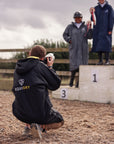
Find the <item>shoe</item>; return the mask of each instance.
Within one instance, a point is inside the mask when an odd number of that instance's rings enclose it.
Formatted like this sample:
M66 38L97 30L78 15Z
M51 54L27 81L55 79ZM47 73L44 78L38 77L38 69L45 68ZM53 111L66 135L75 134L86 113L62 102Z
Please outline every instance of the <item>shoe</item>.
M40 125L36 124L37 123L32 123L31 126L31 133L33 137L42 139L42 135L41 134L43 130Z
M104 66L105 65L110 65L109 61L105 62Z
M29 135L31 130L30 128L26 126L24 129L23 135Z
M99 65L103 65L103 63L104 62L100 61L96 64Z

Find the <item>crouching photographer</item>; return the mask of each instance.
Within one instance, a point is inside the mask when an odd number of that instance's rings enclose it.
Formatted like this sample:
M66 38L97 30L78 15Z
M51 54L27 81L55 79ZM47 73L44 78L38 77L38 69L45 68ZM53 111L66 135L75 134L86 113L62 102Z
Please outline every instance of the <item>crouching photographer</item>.
M60 113L56 111L52 108L52 104L49 97L48 90L55 90L59 88L60 86L61 80L52 68L54 60L53 56L46 55L47 63L46 65L43 61L45 58L46 53L46 49L42 46L36 45L31 50L29 54L30 55L28 58L20 60L17 62L15 70L14 75L13 89L12 89L15 96L15 99L12 106L13 113L15 117L26 124L25 130L25 134L27 134L33 130L31 129L35 129L37 133L36 126L40 127L41 132L51 129L56 129L62 126L64 122L63 118Z

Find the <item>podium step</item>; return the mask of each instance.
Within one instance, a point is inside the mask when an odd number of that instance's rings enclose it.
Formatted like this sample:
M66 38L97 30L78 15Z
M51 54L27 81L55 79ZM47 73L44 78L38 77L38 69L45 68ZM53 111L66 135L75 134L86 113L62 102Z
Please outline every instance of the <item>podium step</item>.
M80 66L79 75L79 88L72 87L66 86L62 86L57 90L52 92L52 96L56 98L66 99L70 100L74 100L87 101L101 103L114 103L114 66L91 66L87 65L89 66Z

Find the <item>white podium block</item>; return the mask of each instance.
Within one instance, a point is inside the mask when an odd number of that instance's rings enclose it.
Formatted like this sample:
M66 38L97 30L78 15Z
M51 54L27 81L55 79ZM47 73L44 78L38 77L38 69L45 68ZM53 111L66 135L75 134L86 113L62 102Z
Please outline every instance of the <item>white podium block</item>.
M52 96L56 98L66 99L73 100L88 101L92 102L105 103L114 103L114 66L91 66L87 65L89 66L80 66L79 77L79 88L72 87L72 88L68 86L62 86L56 91L52 92Z
M52 96L55 98L59 98L64 99L74 100L79 99L79 89L76 89L72 87L71 89L69 86L62 86L57 90L52 92Z

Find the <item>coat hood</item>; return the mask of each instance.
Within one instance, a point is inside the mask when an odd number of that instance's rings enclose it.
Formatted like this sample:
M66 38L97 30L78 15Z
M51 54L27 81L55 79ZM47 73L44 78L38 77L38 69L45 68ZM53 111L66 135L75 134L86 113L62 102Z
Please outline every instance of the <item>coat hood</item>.
M15 69L17 73L22 74L26 73L32 70L34 66L35 67L37 63L37 61L40 61L37 59L32 58L28 58L26 59L22 59L17 62L16 67Z

